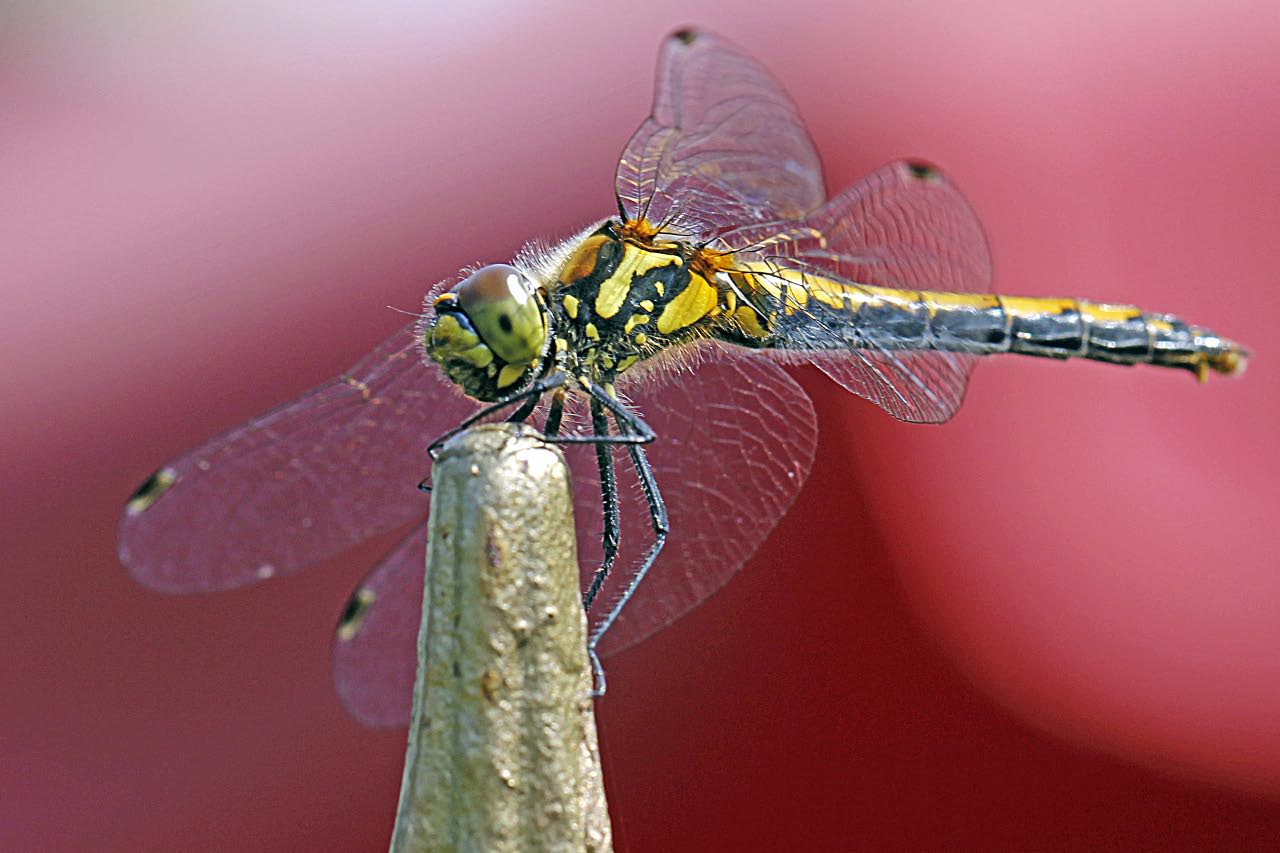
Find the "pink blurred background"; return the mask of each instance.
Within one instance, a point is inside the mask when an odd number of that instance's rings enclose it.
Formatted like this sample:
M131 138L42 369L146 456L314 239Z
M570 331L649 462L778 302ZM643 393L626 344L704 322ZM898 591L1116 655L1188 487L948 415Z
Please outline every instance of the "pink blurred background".
M795 509L733 584L677 626L614 661L599 718L617 840L621 849L1275 849L1280 842L1280 455L1275 442L1280 384L1269 353L1280 308L1280 10L1275 3L1084 4L1063 12L1019 4L750 3L454 5L273 2L258 4L9 5L0 34L0 373L5 615L0 621L0 849L385 850L396 800L404 733L363 730L343 714L329 680L329 635L346 596L385 541L291 578L232 595L172 598L135 586L114 558L114 524L124 496L162 460L340 371L402 322L386 305L415 310L424 289L470 261L506 259L529 236L557 237L610 210L613 161L648 107L654 58L662 34L686 22L717 29L765 60L795 96L823 155L831 191L898 155L929 157L964 187L988 227L1001 291L1086 296L1173 311L1251 344L1257 356L1248 377L1197 387L1186 375L1008 359L979 369L963 412L946 428L906 427L804 372L821 414L821 461Z

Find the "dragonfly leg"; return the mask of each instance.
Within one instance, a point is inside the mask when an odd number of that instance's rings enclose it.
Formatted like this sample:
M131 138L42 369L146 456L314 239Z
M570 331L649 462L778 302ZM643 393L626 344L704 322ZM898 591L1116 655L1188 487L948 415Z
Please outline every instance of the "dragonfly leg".
M544 437L552 440L558 436L562 418L565 399L565 393L563 389L557 389L552 398L543 429Z
M589 436L569 436L552 438L556 443L590 443L594 445L599 469L604 512L604 560L595 573L584 598L584 608L590 609L616 558L619 537L618 498L612 453L609 445L616 444L628 445L628 449L653 441L656 435L647 424L623 406L610 394L596 384L586 384L585 389L589 393L593 423L593 434ZM612 413L619 427L618 435L610 435L608 431L607 413Z
M459 424L432 442L428 448L428 455L434 461L437 457L442 446L455 436L494 412L518 402L522 405L508 418L508 422L524 422L536 407L542 395L549 391L563 386L567 380L567 376L561 372L551 376L537 380L528 387L495 401L469 416ZM425 477L418 485L420 491L431 491Z
M523 422L536 407L542 395L565 384L567 376L561 372L550 376L537 380L528 387L498 400L482 408L465 419L459 424L432 442L428 448L428 455L434 461L437 457L441 447L451 439L475 423L503 408L518 402L522 405L508 418L509 422ZM432 489L428 484L429 475L417 484L420 491L428 492Z
M649 510L654 533L654 540L644 558L629 580L623 593L588 640L588 650L596 685L592 696L603 696L608 687L597 650L599 643L617 619L648 572L664 545L669 531L668 514L652 468L642 445L653 441L656 435L645 422L607 393L598 392L592 387L593 405L598 398L601 406L610 409L621 435L634 439L626 444L630 460L638 475Z
M428 449L429 454L433 460L437 457L440 448L452 438L474 424L495 412L513 404L532 400L535 406L537 401L544 393L564 385L568 377L561 372L554 375L537 380L525 389L518 391L497 400L469 416L456 426L432 442ZM528 409L532 411L532 406Z
M584 610L591 608L617 557L619 538L619 510L617 486L611 446L617 444L626 445L632 465L638 474L649 509L654 532L654 541L617 602L613 605L600 625L589 638L588 649L596 685L592 696L603 696L606 689L605 675L597 652L598 645L636 590L663 547L669 531L668 514L653 471L642 446L655 440L656 434L649 425L600 386L588 383L583 388L589 393L593 426L592 435L560 436L553 431L559 427L562 393L553 400L546 430L548 442L564 444L587 443L594 444L599 468L604 516L604 558L584 596ZM609 434L607 417L611 414L618 428L618 435Z
M593 407L599 405L612 414L620 426L620 433L616 435L608 434L604 426L596 425L593 429L593 434L588 436L565 436L551 438L552 442L562 444L581 443L597 445L606 444L636 445L652 443L656 438L656 434L649 425L624 406L599 386L593 384L583 387L590 396Z
M597 385L591 385L587 389L593 400L596 400L613 415L622 433L618 438L623 439L617 443L634 445L652 443L656 438L656 434L649 425L610 394Z
M530 395L513 413L506 418L506 423L524 423L536 408L540 401L540 395Z
M595 450L599 472L604 520L603 545L603 561L595 572L591 583L584 596L584 608L589 610L617 555L619 540L619 510L617 486L611 447L609 443L595 443ZM590 400L594 437L608 437L608 424L606 410L594 396Z
M629 445L628 450L633 465L640 476L641 483L649 508L655 537L644 559L628 582L624 592L588 640L588 652L593 668L596 686L592 696L603 696L608 688L596 648L614 623L646 575L662 549L670 529L665 505L643 447L639 445Z

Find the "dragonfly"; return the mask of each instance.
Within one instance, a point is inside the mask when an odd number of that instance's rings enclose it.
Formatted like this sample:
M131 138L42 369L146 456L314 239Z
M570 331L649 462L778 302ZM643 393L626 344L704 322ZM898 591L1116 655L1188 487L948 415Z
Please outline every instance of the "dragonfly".
M1199 377L1242 372L1248 352L1227 338L1167 314L1086 299L996 296L987 242L975 213L953 183L926 161L896 160L828 199L816 150L790 98L760 62L709 31L680 30L660 48L654 109L625 146L614 177L616 212L554 246L528 244L511 262L469 269L429 290L422 314L345 373L294 401L211 440L158 470L128 499L119 525L118 554L135 579L175 594L227 590L289 574L395 528L408 531L358 586L340 617L333 644L334 680L346 708L367 725L403 725L409 718L423 588L427 509L419 470L447 436L486 418L532 423L566 449L576 484L575 499L590 652L602 691L600 658L632 646L686 614L731 579L787 511L815 461L816 423L811 400L783 367L810 363L841 387L906 422L943 423L960 408L974 363L986 355L1011 354L1183 369Z

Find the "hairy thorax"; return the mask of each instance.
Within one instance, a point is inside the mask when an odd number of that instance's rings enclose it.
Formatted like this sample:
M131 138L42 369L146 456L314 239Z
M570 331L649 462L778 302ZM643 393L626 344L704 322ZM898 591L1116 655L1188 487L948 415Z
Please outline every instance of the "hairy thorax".
M708 337L737 337L724 334L734 325L733 310L736 299L731 282L710 257L686 242L663 242L632 223L623 226L611 220L581 240L562 267L549 300L552 313L556 359L570 374L605 383L636 363L651 359L668 349Z

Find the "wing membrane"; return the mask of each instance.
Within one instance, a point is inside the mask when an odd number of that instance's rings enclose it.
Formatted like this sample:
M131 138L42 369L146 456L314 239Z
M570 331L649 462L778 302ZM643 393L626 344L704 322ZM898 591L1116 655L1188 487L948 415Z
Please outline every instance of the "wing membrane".
M768 225L750 226L722 236L713 244L716 249L758 257L779 268L834 278L843 282L916 291L988 292L991 288L991 265L985 237L976 215L956 187L930 166L899 160L886 165L845 191L801 222L780 228ZM808 359L844 388L877 404L902 421L943 422L960 407L976 355L918 348L921 342L896 339L891 331L868 324L858 332L862 345L850 348L845 330L830 330L830 346L823 351L806 353ZM805 335L811 339L821 336L823 329L810 314L800 309L782 323L806 324Z
M431 440L476 409L476 404L457 393L434 368L423 364L411 324L389 339L342 376L290 403L210 441L161 470L170 483L152 502L133 500L119 523L119 557L137 579L164 592L194 592L230 589L291 572L343 550L360 541L426 514L429 501L415 487L430 466L425 450Z
M647 219L668 231L703 239L750 222L796 219L821 205L825 197L819 159L791 100L765 68L729 43L709 33L684 31L672 35L664 44L659 61L653 113L632 136L619 163L615 185L620 205L628 219Z
M810 470L817 436L812 406L801 388L775 364L756 359L727 358L703 362L695 372L671 375L661 384L645 383L630 390L629 398L660 436L648 451L671 516L672 534L645 581L604 640L601 651L608 656L638 642L687 613L726 583L757 548L789 507ZM423 587L426 529L418 527L377 566L361 586L373 593L354 636L339 635L334 644L334 678L344 703L357 718L371 725L404 725L409 719ZM619 453L618 467L622 520L621 546L617 566L591 615L592 627L603 617L652 539L647 509L633 472ZM601 509L593 451L579 446L567 453L573 471L579 560L584 589L600 559Z
M404 726L409 722L417 661L416 643L422 614L428 525L424 523L415 528L382 559L362 582L352 598L334 639L332 654L333 678L340 699L351 714L367 726Z

